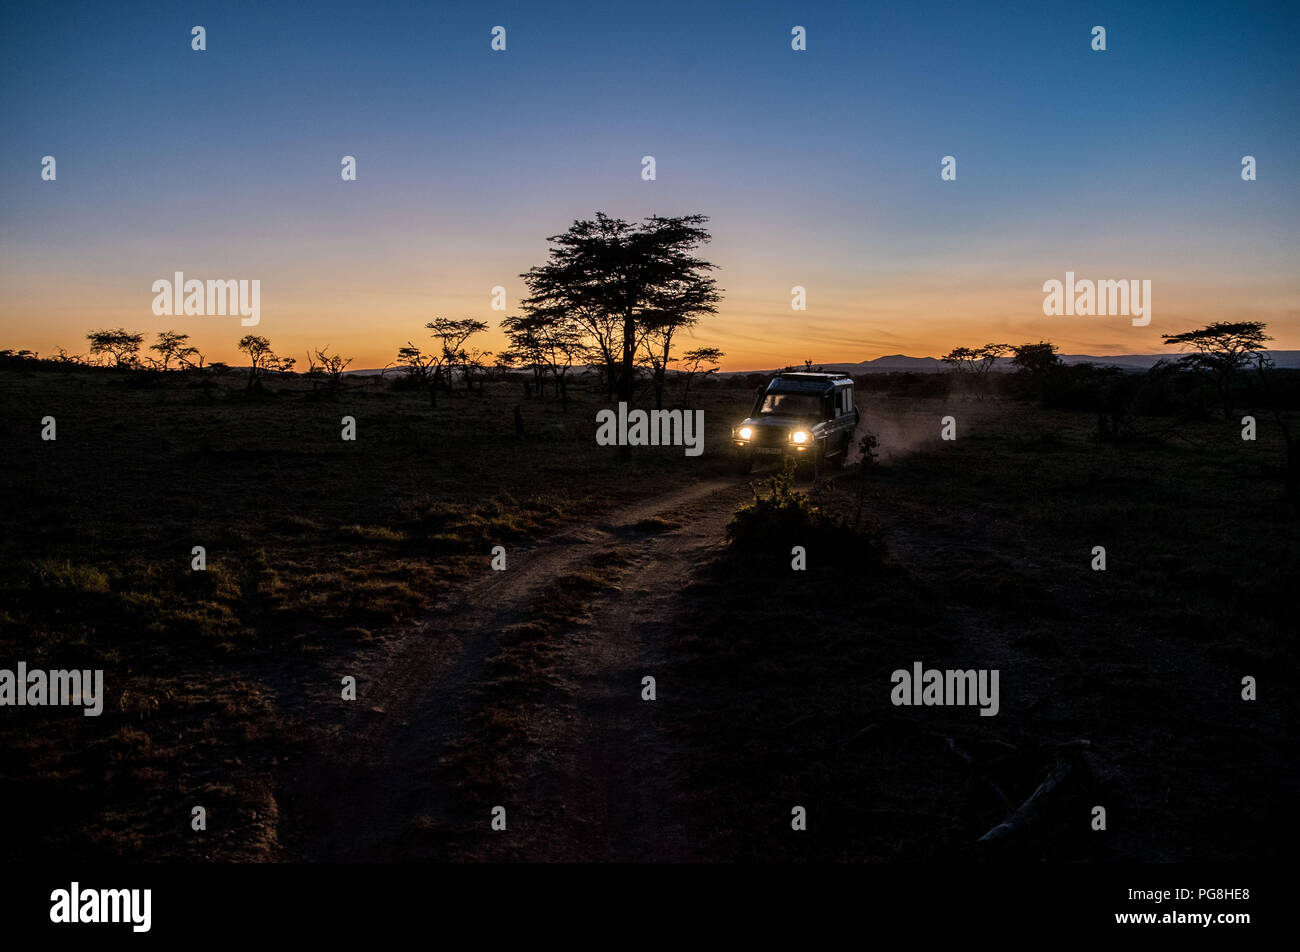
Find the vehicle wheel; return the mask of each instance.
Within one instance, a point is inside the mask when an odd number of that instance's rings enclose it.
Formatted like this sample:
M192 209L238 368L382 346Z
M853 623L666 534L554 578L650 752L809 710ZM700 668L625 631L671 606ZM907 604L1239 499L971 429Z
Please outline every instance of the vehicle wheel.
M843 470L848 454L850 443L847 437L840 448L830 459L830 463L832 468L837 471Z
M735 472L741 475L746 475L750 473L754 464L754 454L750 451L737 449L734 458L734 466Z

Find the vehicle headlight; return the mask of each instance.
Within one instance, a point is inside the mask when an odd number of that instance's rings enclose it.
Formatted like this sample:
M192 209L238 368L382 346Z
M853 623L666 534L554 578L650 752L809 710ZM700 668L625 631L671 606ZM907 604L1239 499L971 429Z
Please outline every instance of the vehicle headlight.
M753 435L753 429L747 425L738 429L738 436L744 440L750 440Z
M807 442L809 438L809 434L806 431L800 430L793 433L792 437L792 441L797 444L802 444Z

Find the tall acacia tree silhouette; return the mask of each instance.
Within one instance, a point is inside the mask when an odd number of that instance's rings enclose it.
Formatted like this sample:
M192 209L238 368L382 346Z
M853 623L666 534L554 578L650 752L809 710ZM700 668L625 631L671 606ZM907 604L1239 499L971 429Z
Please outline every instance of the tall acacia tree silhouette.
M592 347L604 364L610 391L616 389L620 400L632 402L637 351L645 336L669 326L688 326L702 314L715 313L720 296L715 280L707 273L716 267L695 253L712 238L703 226L709 219L699 214L675 217L650 216L635 224L597 212L593 220L576 220L565 233L548 238L552 246L546 263L521 274L530 292L522 304L527 309L564 312L572 317L592 339Z

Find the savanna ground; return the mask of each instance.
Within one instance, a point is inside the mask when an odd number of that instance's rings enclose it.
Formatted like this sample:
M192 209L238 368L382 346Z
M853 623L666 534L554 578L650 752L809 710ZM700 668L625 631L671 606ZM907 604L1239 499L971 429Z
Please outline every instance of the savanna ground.
M1284 855L1300 778L1293 760L1298 517L1275 476L1281 437L1261 414L1258 442L1211 418L1182 426L1179 436L1111 444L1094 440L1095 418L1007 400L857 393L865 425L881 437L881 465L813 484L792 530L744 520L731 542L727 526L774 472L730 474L726 434L753 399L749 388L703 388L691 402L706 411L706 455L640 447L627 459L593 441L599 393L575 392L566 413L556 400L524 399L513 381L428 399L355 378L340 401L312 399L305 384L277 381L263 398L246 399L236 378L207 390L126 372L0 370L1 484L5 505L0 602L0 666L104 668L105 714L91 719L75 708L0 708L0 785L15 823L0 853L8 862L41 855L166 860L425 859L1252 859ZM997 668L1001 709L892 706L890 674L917 661L934 668ZM1061 780L1012 834L981 847L976 841L1019 807L1050 774ZM791 541L807 548L807 571L791 571ZM956 417L958 440L939 441L941 416ZM1259 678L1259 701L1241 700L1242 677ZM341 416L356 417L357 441L340 440ZM59 439L42 442L39 420L55 416ZM208 830L191 831L192 806L207 808ZM1107 831L1091 830L1092 806L1107 807ZM808 830L791 831L793 806L807 808ZM489 569L494 545L507 548L506 571ZM207 571L190 570L194 545L206 547ZM342 700L340 680L357 677L358 700ZM495 805L507 808L507 830L488 827ZM1090 569L1095 545L1106 546L1107 571ZM521 404L527 437L516 439L512 411ZM644 676L656 678L656 701L641 700Z

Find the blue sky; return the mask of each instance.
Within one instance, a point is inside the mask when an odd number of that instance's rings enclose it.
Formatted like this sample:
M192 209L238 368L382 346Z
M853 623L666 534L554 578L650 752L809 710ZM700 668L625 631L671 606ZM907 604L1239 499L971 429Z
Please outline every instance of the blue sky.
M1293 165L1300 124L1300 15L1295 4L641 4L101 4L10 5L3 11L0 180L0 346L73 349L92 326L187 330L217 359L230 359L242 328L220 318L159 319L150 312L152 280L173 274L261 279L264 333L290 354L328 341L370 367L384 362L433 315L490 319L489 288L504 284L513 310L523 288L517 274L545 259L545 237L598 210L621 217L699 212L710 215L724 306L695 336L729 352L728 367L930 353L991 340L1054 339L1066 352L1156 352L1160 334L1227 317L1267 319L1280 347L1300 348L1300 199ZM1069 269L1087 277L1152 279L1154 322L1144 329L1118 318L1044 318L1041 285ZM790 286L808 288L808 311L790 311ZM958 181L940 182L941 156L957 157ZM1259 181L1241 182L1240 158L1257 157ZM342 155L357 157L358 181L340 181ZM790 28L807 27L808 51L790 50ZM491 27L506 26L507 52L490 51ZM57 182L40 181L40 158L58 160ZM1107 27L1107 51L1089 49L1093 25ZM207 51L190 50L192 25L207 28ZM640 157L656 156L657 180L641 181Z

